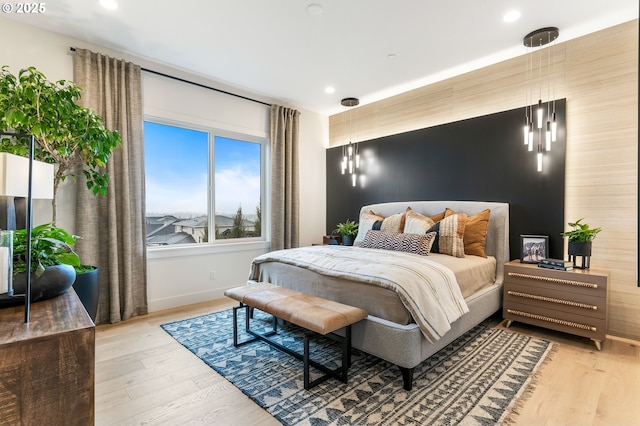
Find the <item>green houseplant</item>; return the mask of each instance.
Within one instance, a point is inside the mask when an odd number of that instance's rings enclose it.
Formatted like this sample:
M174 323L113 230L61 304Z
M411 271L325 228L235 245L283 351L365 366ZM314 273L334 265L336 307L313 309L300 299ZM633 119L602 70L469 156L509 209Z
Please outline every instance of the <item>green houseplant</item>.
M3 66L0 72L0 130L24 134L33 135L36 143L34 155L35 159L55 165L54 192L52 203L52 223L55 227L57 216L57 196L60 183L68 177L76 179L75 172L80 172L86 177L86 185L95 194L105 195L109 178L105 167L113 151L121 142L118 132L107 129L102 118L86 108L75 103L81 96L81 88L71 81L60 80L55 82L48 81L44 74L33 67L20 70L16 77L11 73L8 66ZM74 287L90 316L95 319L98 296L98 270L93 267L80 268L74 265L78 274ZM25 138L5 138L0 139L0 151L23 156L28 153L29 140Z
M57 195L59 186L68 176L75 180L76 170L81 170L86 178L87 186L96 194L104 195L108 184L108 174L104 168L112 152L121 142L119 134L106 128L101 117L90 110L75 103L81 97L81 88L69 81L61 80L54 82L49 81L44 74L33 67L20 70L16 77L11 73L8 66L3 66L0 72L0 131L11 131L34 136L36 144L34 155L35 159L49 163L55 164L54 193L52 204L54 226L57 218ZM25 138L1 138L0 143L0 151L23 156L27 154L29 141Z
M589 268L590 262L590 258L592 251L592 242L601 230L601 228L592 228L587 224L582 222L584 217L573 222L569 222L568 225L573 228L560 234L564 237L568 238L568 253L571 259L574 263L574 267L585 269ZM582 256L582 262L581 266L576 264L576 257Z
M348 246L353 245L353 240L358 232L358 224L348 219L346 221L341 223L337 224L337 228L333 232L337 234L342 235L342 241L343 245Z
M81 268L81 263L79 257L73 250L77 237L60 228L55 227L50 224L43 224L33 228L31 238L31 301L36 301L50 298L62 293L74 284L76 277L76 268ZM17 293L24 293L26 289L26 262L28 254L26 249L27 233L25 229L14 231L13 254L14 288Z

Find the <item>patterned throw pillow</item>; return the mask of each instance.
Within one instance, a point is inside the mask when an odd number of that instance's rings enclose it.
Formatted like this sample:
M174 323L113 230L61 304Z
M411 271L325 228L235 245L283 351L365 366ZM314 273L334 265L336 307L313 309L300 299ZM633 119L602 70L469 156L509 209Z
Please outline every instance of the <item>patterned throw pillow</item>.
M463 213L449 215L431 227L428 232L436 232L437 234L432 247L432 252L446 254L457 257L465 257L464 246L464 231L467 219L467 215Z
M407 252L426 256L430 252L436 233L433 232L421 235L371 230L367 233L361 246L365 248L370 248L390 250Z

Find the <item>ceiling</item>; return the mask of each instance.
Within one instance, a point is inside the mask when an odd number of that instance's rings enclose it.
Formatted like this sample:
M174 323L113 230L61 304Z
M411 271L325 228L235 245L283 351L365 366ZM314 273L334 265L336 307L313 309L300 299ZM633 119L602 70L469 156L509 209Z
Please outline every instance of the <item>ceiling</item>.
M542 27L555 26L560 29L559 43L600 29L638 18L638 0L457 0L453 1L431 0L208 0L118 0L117 10L106 10L95 0L53 0L45 3L46 11L42 14L3 13L3 16L101 46L125 52L219 81L296 107L328 115L344 111L339 101L345 97L357 97L364 104L526 53L522 40L527 33ZM511 24L501 20L509 10L519 10L522 16ZM327 86L336 88L333 94L324 93Z

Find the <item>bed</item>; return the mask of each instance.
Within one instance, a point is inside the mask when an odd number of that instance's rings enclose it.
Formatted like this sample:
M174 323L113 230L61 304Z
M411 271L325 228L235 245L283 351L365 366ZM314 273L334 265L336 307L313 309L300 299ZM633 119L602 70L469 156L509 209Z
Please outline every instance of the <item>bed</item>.
M414 368L423 361L500 309L502 296L503 266L509 259L509 207L508 203L467 201L412 201L365 205L360 210L360 228L355 247L332 246L320 246L271 252L258 257L252 262L249 280L266 282L365 309L369 314L366 319L354 324L352 331L352 346L397 365L402 373L405 389L411 390ZM427 217L439 224L440 247L426 256L404 252L394 245L393 250L373 248L370 237L384 235L381 231L397 231L398 226L417 233L414 220L409 224L410 217ZM481 216L485 218L481 253L466 254L447 252L447 233L445 223L454 223L453 232L461 231L454 219L469 223ZM421 268L432 268L440 281L440 274L455 284L435 296L437 307L432 301L425 313L416 279L404 275L408 265L419 265L418 276L427 275ZM344 273L347 264L365 261L366 266L355 267L355 272ZM420 236L420 243L433 238L431 233L428 238ZM379 232L367 232L370 228ZM421 287L433 287L430 283ZM446 212L447 220L442 219Z

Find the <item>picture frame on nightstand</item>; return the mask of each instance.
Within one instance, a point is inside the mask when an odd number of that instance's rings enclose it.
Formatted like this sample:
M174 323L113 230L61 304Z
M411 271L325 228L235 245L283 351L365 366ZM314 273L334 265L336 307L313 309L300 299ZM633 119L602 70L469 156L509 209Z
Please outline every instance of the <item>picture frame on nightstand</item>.
M536 264L540 262L541 260L549 257L549 251L548 236L542 235L520 235L521 241L521 250L520 263L529 263Z

